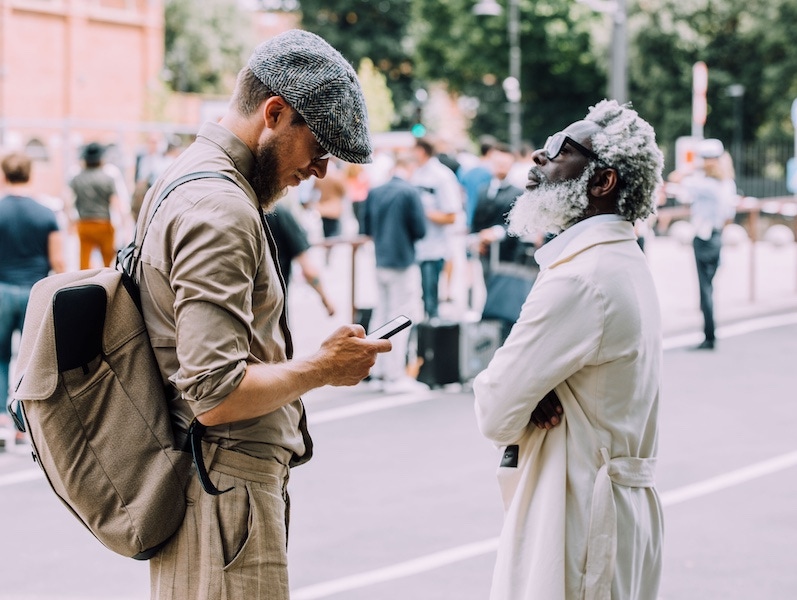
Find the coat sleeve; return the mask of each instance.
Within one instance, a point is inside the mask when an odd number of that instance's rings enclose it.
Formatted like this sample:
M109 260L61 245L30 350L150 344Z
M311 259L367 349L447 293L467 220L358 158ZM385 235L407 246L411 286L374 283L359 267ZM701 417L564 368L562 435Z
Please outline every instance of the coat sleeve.
M479 374L474 383L476 419L483 436L500 445L507 445L516 442L527 428L532 411L546 394L597 357L604 328L605 301L600 291L583 278L573 274L565 276L549 272L538 280L524 304L520 316L505 343L497 352L485 371Z

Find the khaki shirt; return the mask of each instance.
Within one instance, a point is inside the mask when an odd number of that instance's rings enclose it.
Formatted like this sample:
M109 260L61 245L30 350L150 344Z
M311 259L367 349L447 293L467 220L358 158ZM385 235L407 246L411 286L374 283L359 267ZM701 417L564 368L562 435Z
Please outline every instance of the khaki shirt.
M272 253L273 246L264 232L257 198L249 182L254 166L254 155L242 141L219 124L208 123L202 126L195 142L185 150L153 186L143 204L136 237L138 241L151 218L141 252L139 275L144 317L162 375L174 391L170 402L171 418L178 431L186 432L192 418L218 405L240 384L248 364L284 362L293 352L284 314L285 295ZM258 458L276 458L284 463L292 452L292 465L310 458L311 442L303 421L304 408L299 399L263 417L209 428L204 439ZM168 184L184 174L198 171L216 171L226 174L238 184L222 179L202 179L185 183L170 193L152 218L152 202Z

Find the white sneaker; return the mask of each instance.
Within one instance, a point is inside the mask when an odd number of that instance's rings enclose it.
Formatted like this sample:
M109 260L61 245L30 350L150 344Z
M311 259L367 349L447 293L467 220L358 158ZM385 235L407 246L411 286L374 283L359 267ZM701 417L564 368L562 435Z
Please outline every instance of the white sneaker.
M429 386L423 383L409 377L405 377L396 380L385 382L382 390L386 393L404 393L429 391Z

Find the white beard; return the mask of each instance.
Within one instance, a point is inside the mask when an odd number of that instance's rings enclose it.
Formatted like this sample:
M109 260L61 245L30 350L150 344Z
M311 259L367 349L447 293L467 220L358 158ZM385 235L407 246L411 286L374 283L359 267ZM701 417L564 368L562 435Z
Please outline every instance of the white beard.
M540 233L551 233L558 234L584 214L589 202L586 193L588 182L595 169L587 168L579 178L555 183L550 183L538 169L532 168L540 183L536 188L526 192L516 200L508 216L510 234L520 237Z

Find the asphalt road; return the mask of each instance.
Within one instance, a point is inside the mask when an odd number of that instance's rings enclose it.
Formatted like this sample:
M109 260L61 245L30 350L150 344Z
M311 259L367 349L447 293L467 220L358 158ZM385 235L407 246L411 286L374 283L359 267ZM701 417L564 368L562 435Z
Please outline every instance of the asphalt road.
M290 538L290 568L295 600L322 598L354 600L485 600L488 593L496 540L502 517L494 475L498 452L480 437L474 423L471 392L457 389L410 395L386 396L360 387L319 389L305 397L316 447L315 459L291 473L292 523ZM656 482L665 507L664 578L660 600L793 600L797 595L797 406L795 402L797 327L794 316L769 328L728 329L716 352L694 352L674 347L665 352L665 381L660 412L660 455ZM116 556L99 545L58 502L23 451L0 454L0 600L142 600L148 597L148 564Z

